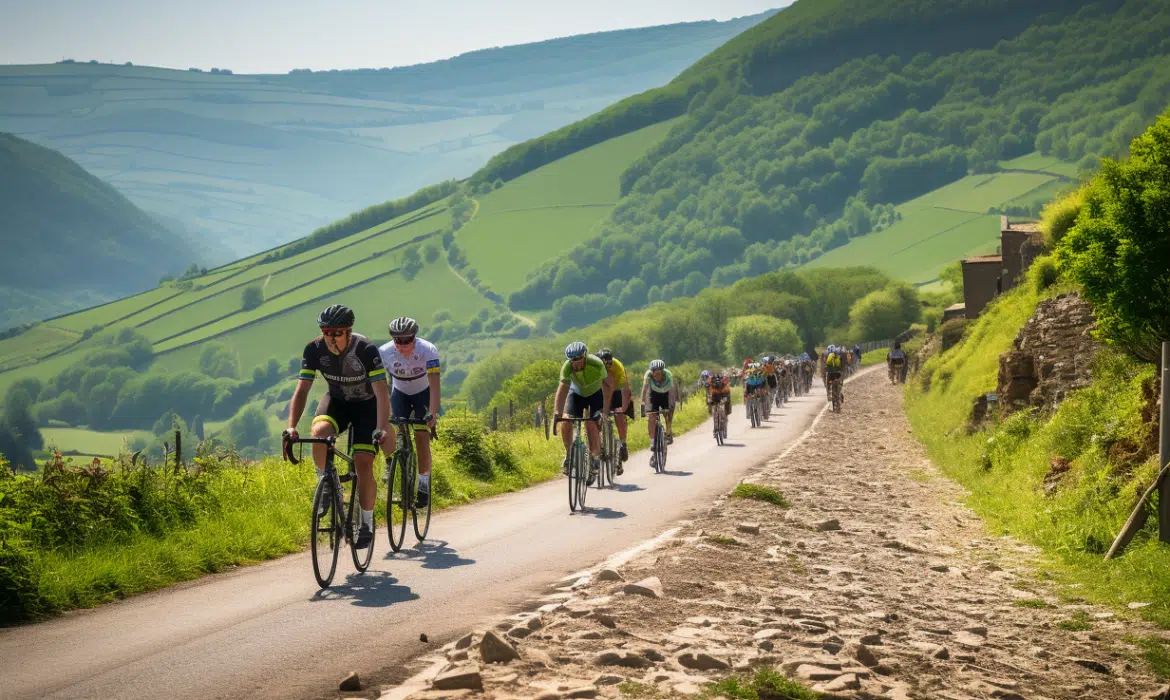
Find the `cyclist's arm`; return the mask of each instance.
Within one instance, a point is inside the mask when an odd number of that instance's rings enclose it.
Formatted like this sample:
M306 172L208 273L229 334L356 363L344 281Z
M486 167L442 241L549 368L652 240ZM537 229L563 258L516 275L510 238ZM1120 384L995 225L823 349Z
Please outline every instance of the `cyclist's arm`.
M557 390L554 402L554 413L557 417L563 415L564 409L570 386L570 383L566 380L562 380Z
M382 431L386 432L387 435L392 435L389 423L390 412L389 389L389 384L385 381L376 381L371 384L377 405L377 424Z
M440 375L438 371L427 374L430 395L429 400L429 406L428 411L434 417L439 416L440 404Z
M305 408L309 392L312 386L313 380L303 378L298 380L296 388L290 402L289 414L287 427L295 430L299 422Z
M615 388L613 379L611 374L607 374L605 378L602 381L602 387L604 403L603 404L604 407L610 407L612 398Z

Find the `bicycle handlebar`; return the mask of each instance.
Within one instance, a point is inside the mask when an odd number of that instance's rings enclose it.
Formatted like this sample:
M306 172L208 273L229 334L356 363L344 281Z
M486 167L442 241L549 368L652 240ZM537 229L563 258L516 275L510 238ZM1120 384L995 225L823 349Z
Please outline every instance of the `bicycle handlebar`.
M437 439L437 432L435 427L429 425L428 419L432 417L429 413L426 419L420 421L412 419L393 419L389 421L391 425L400 428L406 428L407 426L422 427L428 429L432 439Z
M326 444L331 446L335 444L337 439L336 435L331 436L324 438L299 438L296 440L291 439L288 435L282 435L283 441L282 449L284 458L294 465L300 464L300 460L296 459L293 454L292 448L294 444Z

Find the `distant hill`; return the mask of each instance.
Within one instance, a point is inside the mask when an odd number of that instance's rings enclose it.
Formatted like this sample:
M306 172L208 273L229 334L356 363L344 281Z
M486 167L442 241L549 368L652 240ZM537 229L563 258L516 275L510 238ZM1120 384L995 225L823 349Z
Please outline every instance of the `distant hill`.
M180 272L196 259L192 248L177 235L133 205L125 197L60 153L5 133L0 133L0 244L5 251L0 260L0 292L6 300L0 311L0 329L155 286L162 274Z
M405 195L437 181L470 175L493 155L514 144L582 118L622 98L668 82L703 55L771 14L767 13L723 22L696 22L593 34L472 52L443 61L393 69L297 71L287 75L237 75L221 69L177 70L79 61L49 65L0 66L0 128L62 152L114 186L144 210L178 220L193 233L222 242L231 249L213 262L223 262L289 241L360 208Z

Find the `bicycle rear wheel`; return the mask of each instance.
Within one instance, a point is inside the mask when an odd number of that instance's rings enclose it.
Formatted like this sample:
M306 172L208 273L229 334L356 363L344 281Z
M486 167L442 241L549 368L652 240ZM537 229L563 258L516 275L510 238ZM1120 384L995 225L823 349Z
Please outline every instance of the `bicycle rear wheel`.
M413 526L416 537L419 542L424 541L429 530L433 498L433 494L428 500L425 508L421 509L416 505L411 509ZM418 472L417 467L417 455L412 455L412 466L410 473L415 476L409 490L411 497L412 504L416 504L418 500L414 497L417 493Z
M388 473L387 488L387 529L391 548L395 553L401 550L405 536L405 530L407 518L407 510L410 505L408 500L409 496L407 471L402 463L400 456L396 451L388 461L387 468Z
M336 497L331 479L323 477L319 479L314 497L311 521L311 550L314 575L320 588L328 588L336 571L342 531L340 516L336 502Z
M371 537L369 544L366 548L360 549L356 547L356 538L361 525L360 491L356 474L352 478L351 499L347 509L348 520L351 537L351 552L354 565L359 572L366 571L372 559L375 538Z

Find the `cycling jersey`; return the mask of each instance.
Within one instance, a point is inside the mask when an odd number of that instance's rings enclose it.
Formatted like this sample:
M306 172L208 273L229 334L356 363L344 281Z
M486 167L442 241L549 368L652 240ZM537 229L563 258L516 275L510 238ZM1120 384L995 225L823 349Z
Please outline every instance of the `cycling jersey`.
M313 381L318 371L328 382L329 394L333 399L351 402L360 402L374 398L372 383L386 381L386 372L377 347L362 335L351 334L348 346L340 355L336 355L328 348L324 338L320 336L309 342L303 351L302 366L299 376L301 380Z
M762 374L758 373L754 373L748 375L745 381L745 386L750 389L756 389L764 387L766 384L766 377Z
M709 385L709 390L712 395L730 394L730 385L726 382L722 382L718 387L714 384Z
M899 350L895 350L888 353L888 361L890 361L899 364L905 362L905 355L903 351Z
M564 362L561 371L561 384L570 384L570 390L574 393L584 397L589 397L601 390L603 382L608 375L608 369L602 360L594 355L588 354L584 368L579 372L572 370L571 361Z
M774 376L775 372L775 366L771 364L766 364L763 368L763 372L766 377Z
M614 390L622 389L627 381L626 371L623 364L615 358L611 360L609 371L613 379Z
M663 377L661 381L654 380L652 372L647 371L644 377L644 384L650 387L651 391L659 393L667 393L672 389L673 383L673 376L669 370L663 370Z
M841 357L836 353L830 353L826 359L825 363L827 367L832 367L836 368L841 366Z
M427 375L440 373L440 361L437 349L433 344L421 338L416 338L414 348L410 357L403 355L392 341L381 346L379 350L384 366L393 379L392 388L408 395L417 394L429 388Z

